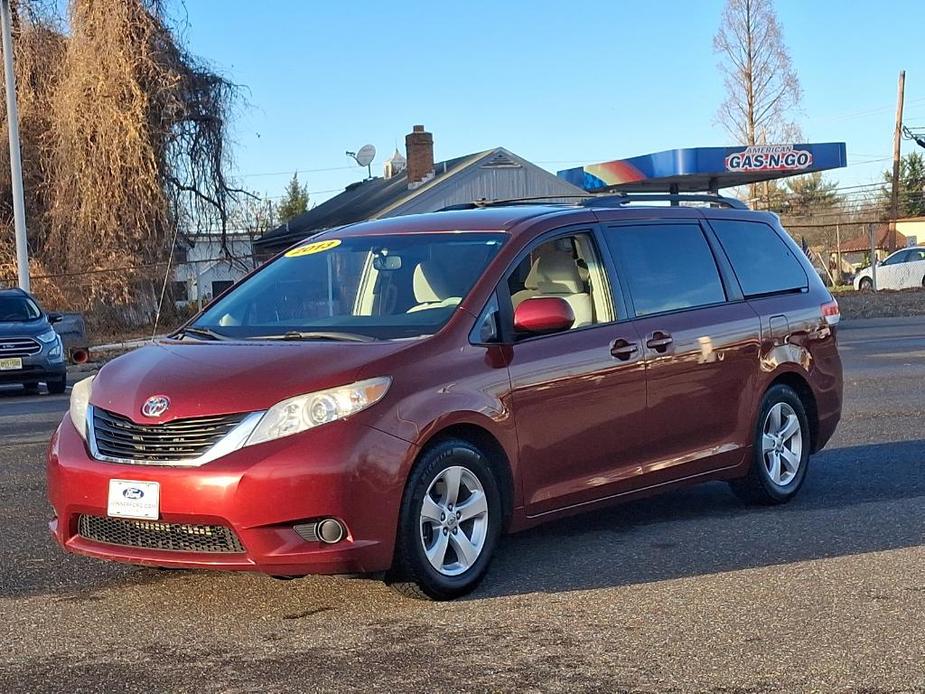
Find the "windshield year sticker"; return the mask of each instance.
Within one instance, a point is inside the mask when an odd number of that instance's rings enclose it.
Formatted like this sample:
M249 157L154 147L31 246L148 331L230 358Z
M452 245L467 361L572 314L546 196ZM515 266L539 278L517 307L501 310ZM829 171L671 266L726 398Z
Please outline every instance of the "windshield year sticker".
M335 248L341 244L341 239L332 239L330 240L320 241L307 244L288 251L285 255L287 257L298 257L323 252Z

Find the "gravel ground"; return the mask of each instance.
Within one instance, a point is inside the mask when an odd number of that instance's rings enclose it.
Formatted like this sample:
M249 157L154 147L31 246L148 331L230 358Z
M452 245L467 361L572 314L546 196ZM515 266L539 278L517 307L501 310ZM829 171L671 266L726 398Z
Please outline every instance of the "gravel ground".
M867 292L843 291L836 294L843 319L863 319L893 317L904 317L925 316L925 289L912 289L896 291L885 290L877 292Z
M745 508L719 483L558 522L505 539L484 586L468 599L440 605L402 600L376 581L315 577L285 582L254 575L157 571L63 555L46 536L42 446L34 433L50 431L63 411L65 399L0 397L0 431L7 436L0 451L0 692L62 692L506 691L706 692L925 692L925 436L921 433L925 407L925 321L868 321L845 326L840 336L846 369L846 400L843 424L829 448L814 458L805 488L795 502L779 509Z

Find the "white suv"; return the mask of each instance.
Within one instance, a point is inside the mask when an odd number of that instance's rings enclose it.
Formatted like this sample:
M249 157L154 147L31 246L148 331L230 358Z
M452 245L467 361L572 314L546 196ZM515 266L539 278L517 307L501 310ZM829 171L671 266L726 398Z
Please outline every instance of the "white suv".
M925 247L916 247L904 248L893 253L877 265L877 288L893 290L925 286ZM856 290L868 290L873 289L872 268L868 267L859 271L853 281Z

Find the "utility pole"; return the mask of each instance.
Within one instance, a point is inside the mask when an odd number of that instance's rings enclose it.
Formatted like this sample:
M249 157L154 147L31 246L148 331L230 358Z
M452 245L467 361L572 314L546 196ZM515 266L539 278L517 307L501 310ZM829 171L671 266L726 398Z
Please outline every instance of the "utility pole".
M893 159L890 225L890 235L887 244L890 251L895 250L895 237L896 221L899 215L899 194L901 151L905 71L901 70L899 75L897 105L893 147Z
M842 283L842 259L840 245L841 247L840 224L836 222L836 279L835 284L839 287Z
M14 217L15 236L19 286L26 291L30 291L30 283L28 261L28 244L24 206L24 197L20 145L18 113L16 94L11 25L11 15L10 0L0 0L0 18L4 64L6 100L6 107L9 135L9 144Z
M875 228L875 224L871 223L867 223L870 249L870 253L872 288L876 292L878 288L877 279L877 268L878 262L876 252L877 249Z

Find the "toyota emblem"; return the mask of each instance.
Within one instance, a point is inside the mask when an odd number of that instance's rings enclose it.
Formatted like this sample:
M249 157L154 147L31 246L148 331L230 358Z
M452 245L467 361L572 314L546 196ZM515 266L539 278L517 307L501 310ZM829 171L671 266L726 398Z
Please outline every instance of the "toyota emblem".
M142 414L147 417L154 418L159 417L165 413L169 407L170 402L168 397L163 395L156 395L148 398L143 405L141 409Z

